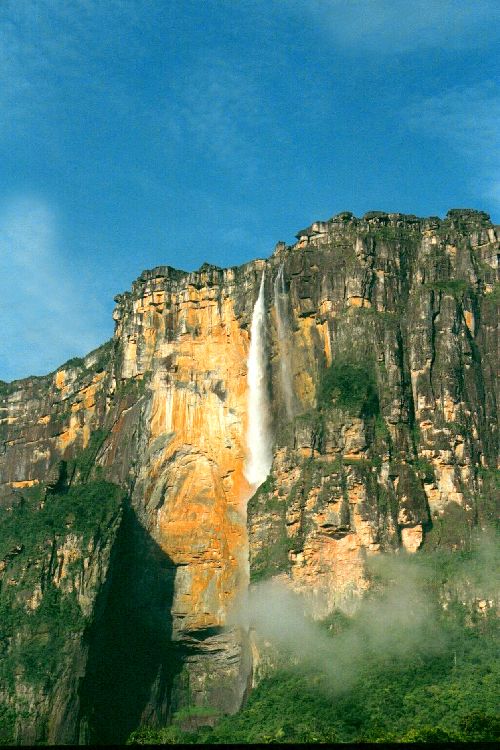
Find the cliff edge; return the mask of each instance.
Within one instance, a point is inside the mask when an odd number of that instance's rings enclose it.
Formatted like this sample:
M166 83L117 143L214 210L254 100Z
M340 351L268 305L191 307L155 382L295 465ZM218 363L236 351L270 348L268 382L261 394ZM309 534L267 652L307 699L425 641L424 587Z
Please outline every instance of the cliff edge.
M245 630L226 626L228 607L251 580L277 575L311 599L317 618L350 604L368 585L363 568L367 557L388 551L464 546L474 526L486 525L496 513L494 493L498 475L498 378L499 232L483 211L451 210L444 220L372 211L359 220L348 211L299 231L295 245L277 244L271 257L226 270L206 264L192 274L164 266L142 273L129 292L116 296L114 339L80 360L71 360L50 375L0 384L0 512L7 532L0 536L0 600L16 617L1 633L6 679L1 692L6 742L120 742L142 721L164 723L177 709L192 705L226 714L238 710L252 684L252 652ZM257 489L245 477L248 420L247 365L252 315L264 271L265 361L264 385L269 396L273 462L267 480ZM71 634L63 650L57 651L56 638ZM26 644L35 642L43 647L34 656ZM54 652L53 662L43 658L49 646Z

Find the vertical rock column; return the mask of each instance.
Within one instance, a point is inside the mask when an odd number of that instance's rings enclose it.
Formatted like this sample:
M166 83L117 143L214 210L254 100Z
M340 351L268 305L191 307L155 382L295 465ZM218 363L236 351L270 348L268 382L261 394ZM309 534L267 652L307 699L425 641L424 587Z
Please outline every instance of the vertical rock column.
M150 433L134 491L133 502L141 521L164 554L164 564L171 570L172 592L164 617L170 621L172 664L181 663L172 677L171 693L165 698L170 713L187 706L207 707L227 713L235 712L240 706L247 686L250 664L245 634L237 628L226 627L227 610L239 590L248 584L248 548L246 528L246 503L253 490L243 472L246 455L248 334L236 311L233 271L206 276L194 275L169 289L161 313L169 319L167 334L157 325L155 347L151 361L150 398L146 418L149 423ZM137 322L138 339L149 334ZM166 707L157 706L159 721Z

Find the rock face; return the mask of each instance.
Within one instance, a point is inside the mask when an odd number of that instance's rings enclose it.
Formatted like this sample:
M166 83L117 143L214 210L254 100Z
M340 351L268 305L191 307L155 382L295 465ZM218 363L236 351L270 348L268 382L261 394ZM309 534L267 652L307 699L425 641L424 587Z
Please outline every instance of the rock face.
M490 468L497 466L498 334L497 236L486 215L470 211L450 211L445 221L373 212L360 221L345 213L298 233L298 245L279 250L289 295L290 339L296 417L287 422L283 407L277 414L275 459L270 477L249 502L250 561L254 578L285 571L294 587L317 599L318 617L355 596L366 586L363 562L367 555L403 546L408 552L443 542L460 547L473 523L485 520ZM278 367L279 349L274 346L272 364L272 392L280 391Z
M404 547L408 552L441 544L461 546L474 523L486 523L494 508L491 495L498 454L498 233L485 213L456 209L445 220L372 212L359 219L346 212L299 232L294 247L279 242L272 257L227 270L205 265L195 274L162 267L143 273L129 291L116 298L114 339L82 360L68 362L52 375L0 385L0 507L14 519L21 504L38 492L39 503L103 482L123 489L128 497L119 521L108 523L105 552L84 555L93 586L86 599L75 603L88 617L61 661L68 676L67 699L50 683L38 687L40 719L35 732L16 721L15 741L121 741L140 721L165 722L174 711L190 704L230 713L238 709L251 683L251 649L244 631L226 626L228 606L250 579L278 574L311 597L319 617L348 602L365 588L365 556ZM247 361L251 315L264 269L269 387L275 448L271 474L256 493L244 476L247 419ZM16 579L28 622L34 607L56 584L40 589ZM32 683L21 674L3 697L8 709L17 712ZM56 557L80 559L84 551L63 525ZM27 547L15 557L30 566L37 555ZM23 544L22 525L12 547ZM4 578L13 563L4 557ZM12 640L6 640L6 653L14 653Z
M72 743L84 738L80 731L79 688L86 671L89 650L85 632L100 610L99 602L106 587L110 566L115 553L115 540L121 523L123 492L116 486L101 481L63 494L49 493L42 499L40 494L25 491L17 507L5 506L2 521L0 580L1 651L0 674L0 741L7 744Z

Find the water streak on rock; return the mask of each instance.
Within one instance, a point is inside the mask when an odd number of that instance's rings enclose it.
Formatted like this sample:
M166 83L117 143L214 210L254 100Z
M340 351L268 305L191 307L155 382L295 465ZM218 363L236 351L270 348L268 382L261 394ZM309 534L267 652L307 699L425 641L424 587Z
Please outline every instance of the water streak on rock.
M278 340L280 359L280 377L285 403L286 411L288 419L292 418L294 414L293 402L294 404L289 337L291 332L289 323L288 312L288 302L284 279L284 267L281 263L274 284L274 302L276 313Z

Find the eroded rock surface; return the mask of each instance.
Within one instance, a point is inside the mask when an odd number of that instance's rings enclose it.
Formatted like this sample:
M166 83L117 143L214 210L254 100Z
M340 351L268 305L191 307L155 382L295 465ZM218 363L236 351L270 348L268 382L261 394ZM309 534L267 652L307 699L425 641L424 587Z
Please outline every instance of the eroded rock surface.
M498 234L483 212L451 210L445 220L371 211L360 220L347 212L299 232L295 246L278 243L272 257L227 270L207 265L192 274L163 266L143 273L129 291L116 298L114 339L82 360L69 362L51 375L0 385L0 512L14 515L25 494L39 492L40 503L55 493L105 479L127 491L126 521L110 535L115 564L89 556L86 564L93 591L77 600L88 624L63 659L68 676L67 703L50 683L38 690L41 718L37 730L17 728L16 741L88 741L106 736L106 722L163 721L185 705L208 706L230 713L238 709L251 682L251 652L245 632L226 625L228 606L251 577L279 575L312 598L318 617L348 603L366 587L365 556L402 548L410 552L441 544L460 546L474 524L485 523L494 511L491 491L498 458ZM246 366L251 315L265 267L269 378L275 446L272 473L254 496L244 476L247 399ZM58 585L72 589L71 565L83 555L78 539L69 533L60 540L50 587L13 580L26 600L26 617ZM105 681L104 668L120 673L120 706L109 707L113 686ZM17 710L16 695L28 694L33 685L21 675L5 700ZM134 648L147 665L138 683L129 659ZM17 556L30 566L32 552L26 546ZM8 577L13 558L6 556L1 574Z

